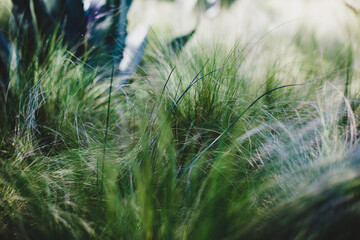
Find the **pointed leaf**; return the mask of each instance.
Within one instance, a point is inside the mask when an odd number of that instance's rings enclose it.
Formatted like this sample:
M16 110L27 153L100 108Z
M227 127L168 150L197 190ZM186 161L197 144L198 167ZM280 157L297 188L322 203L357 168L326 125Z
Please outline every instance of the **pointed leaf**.
M56 24L55 21L50 15L47 11L46 7L43 1L41 0L33 0L34 10L38 28L42 34L48 35L52 33L53 33Z
M24 66L28 66L31 61L36 49L36 38L35 29L30 8L30 0L13 0L12 15L13 25L13 29L14 36L17 40L17 49L19 50L20 60L20 64Z
M195 32L195 28L194 30L187 34L174 39L169 45L170 48L177 54L179 53L186 44L191 38Z
M118 11L116 22L116 42L114 51L115 57L115 62L120 63L123 57L123 52L125 48L125 41L127 34L127 23L128 25L127 14L128 12L132 3L132 0L122 0L120 4L119 13Z
M123 57L123 53L125 46L125 41L127 34L126 30L127 26L127 14L133 0L124 0L110 1L108 0L105 5L99 6L100 8L91 7L91 2L90 7L86 13L89 20L89 44L93 51L89 59L91 64L100 66L108 64L110 62L114 61L116 65L119 65L121 60Z
M76 44L84 37L86 29L87 21L82 0L66 0L64 19L65 21L65 30L67 41L68 41L73 44Z
M86 17L82 0L55 0L47 4L45 4L43 0L33 0L34 4L34 9L39 29L44 32L48 36L53 34L58 24L60 30L64 35L65 42L69 44L72 47L77 45L85 35L87 22L87 17Z
M4 96L6 92L7 87L9 82L9 74L8 70L9 62L9 56L10 54L9 45L6 40L0 32L0 95Z
M150 26L148 23L141 24L127 36L126 41L126 46L124 51L123 58L120 63L119 70L120 68L120 76L121 84L127 83L129 78L133 74L139 65L144 55L147 40L147 36Z

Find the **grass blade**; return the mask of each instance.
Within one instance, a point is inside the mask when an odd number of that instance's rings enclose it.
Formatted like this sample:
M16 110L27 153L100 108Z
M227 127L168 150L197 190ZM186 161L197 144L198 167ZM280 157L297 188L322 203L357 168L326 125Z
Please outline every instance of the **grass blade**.
M284 88L296 86L301 86L306 84L288 84L290 85L285 85L274 88L264 93L254 100L242 113L238 115L224 131L207 146L204 150L197 154L193 160L188 168L189 169L191 169L205 152L209 150L210 148L216 144L218 140L224 136L235 124L255 103L268 94L274 91Z
M107 139L109 124L110 113L111 101L111 97L113 81L114 69L114 63L112 66L112 71L110 85L109 89L108 106L107 113L106 126L104 139L103 154L101 170L101 174L100 189L100 198L102 198L103 188L104 173L105 165L106 150L107 144ZM97 175L98 177L98 174Z

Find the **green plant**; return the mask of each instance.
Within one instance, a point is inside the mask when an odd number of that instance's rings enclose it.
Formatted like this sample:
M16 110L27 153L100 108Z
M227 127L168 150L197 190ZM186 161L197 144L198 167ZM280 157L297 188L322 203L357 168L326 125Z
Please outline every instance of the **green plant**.
M358 128L359 114L357 94L359 71L356 66L359 54L356 38L331 42L306 26L289 26L284 33L267 30L253 41L247 41L246 36L235 44L213 38L200 38L204 26L199 25L195 32L171 41L161 41L153 31L147 36L148 27L137 45L142 47L139 55L143 54L146 40L148 44L141 66L128 84L117 88L117 60L113 55L102 57L114 45L105 43L111 37L86 38L74 45L70 43L79 36L67 37L66 17L54 11L48 1L41 5L56 24L51 31L40 30L34 10L36 1L32 1L31 18L13 21L28 21L17 31L30 39L33 27L35 34L35 49L15 49L16 45L28 45L24 39L14 39L5 34L2 43L1 67L5 66L7 79L4 110L0 116L0 239L273 239L303 238L308 239L357 238L360 232L356 227L359 217L359 133ZM100 44L104 51L86 51L91 44ZM222 34L222 28L205 28L206 33ZM112 13L111 7L120 1L112 1L100 11ZM100 26L102 21L98 18L93 25ZM225 25L231 32L238 28ZM252 27L245 26L250 35ZM114 14L104 17L116 19Z

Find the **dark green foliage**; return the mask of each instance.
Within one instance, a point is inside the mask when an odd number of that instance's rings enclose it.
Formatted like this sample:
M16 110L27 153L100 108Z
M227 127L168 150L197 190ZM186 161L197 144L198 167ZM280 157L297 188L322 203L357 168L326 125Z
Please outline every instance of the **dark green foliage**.
M82 1L54 1L57 7L50 7L40 0L14 1L12 22L17 24L12 38L0 38L0 65L2 96L7 96L6 105L1 102L0 129L0 239L208 239L359 239L360 204L359 117L356 86L359 72L355 67L359 50L352 44L335 44L319 55L321 43L313 33L299 32L290 42L292 47L280 48L283 43L276 41L263 48L258 45L258 56L240 42L230 49L226 44L193 46L189 41L194 31L168 44L164 41L155 46L144 61L141 77L135 77L126 87L116 88L117 66L122 57L126 33L126 15L132 1L113 0L100 7L91 6L84 14L73 14L82 8ZM29 51L19 48L30 43L17 37L31 38L32 33L35 43ZM101 71L93 68L97 63L104 72L112 72L109 82L105 82ZM301 58L302 62L287 63L289 56ZM85 33L82 20L85 16L90 18ZM19 59L11 59L16 50ZM67 25L79 20L78 26ZM14 45L13 54L8 42ZM179 51L186 45L188 51ZM86 50L95 46L93 51Z
M42 0L33 0L34 10L34 12L38 27L38 31L41 33L42 37L47 37L54 33L53 32L55 28L57 23L55 21L48 13L46 9L46 7Z
M5 100L5 97L9 81L9 58L10 54L9 49L9 45L5 38L4 37L0 31L0 94L0 98L2 102ZM3 107L1 103L0 108ZM3 114L2 110L0 114Z
M125 47L125 41L127 34L127 14L133 0L125 0L123 1L107 1L107 4L99 9L94 9L90 7L87 14L90 19L89 24L89 47L93 47L93 53L90 57L90 62L101 66L108 63L113 60L115 60L116 66L122 60ZM96 14L101 17L97 19Z
M44 4L43 0L33 0L34 6L34 14L36 18L38 25L39 31L46 37L51 36L55 31L58 26L63 32L59 31L64 34L64 42L69 44L72 46L81 45L80 42L84 39L86 31L87 23L87 18L84 11L83 4L81 0L75 0L55 1L53 5L49 8Z
M79 44L79 43L85 36L87 24L87 18L84 11L83 4L81 0L66 0L65 3L61 4L60 12L60 16L61 22L64 22L65 38L71 45Z
M178 54L182 49L185 45L191 38L194 34L195 33L195 29L189 33L185 35L175 38L169 45L169 46L174 52L174 53Z
M12 10L14 22L13 26L17 43L17 48L22 50L20 58L24 66L28 66L37 49L36 44L37 40L51 38L54 34L63 37L63 42L70 48L75 50L76 54L80 57L91 48L91 55L89 58L92 64L101 66L114 59L118 64L123 57L123 53L125 46L125 39L127 35L127 13L132 2L128 0L122 1L108 2L106 5L99 8L91 8L86 12L84 11L83 4L81 0L72 1L68 0L64 1L56 0L52 5L46 6L43 0L33 0L21 1L13 0L13 10ZM30 3L32 2L34 6L34 13L31 12ZM104 22L105 19L109 19L109 23ZM37 33L41 34L38 37Z
M35 53L37 44L36 34L36 30L33 21L30 6L30 0L23 0L25 1L17 0L13 0L12 16L13 20L13 33L16 40L17 38L16 44L17 49L19 49L20 64L23 68L29 66Z

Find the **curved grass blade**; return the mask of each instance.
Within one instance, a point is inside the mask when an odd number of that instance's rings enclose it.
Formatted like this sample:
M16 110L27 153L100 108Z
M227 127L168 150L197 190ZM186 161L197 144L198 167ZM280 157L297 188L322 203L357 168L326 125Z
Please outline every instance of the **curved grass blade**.
M114 63L112 66L112 71L110 84L109 91L108 106L107 113L106 126L104 140L103 155L102 164L101 169L102 167L101 173L100 192L100 199L102 199L103 187L104 174L105 166L105 160L107 143L107 139L109 124L110 115L111 99L112 90L114 71ZM97 173L97 182L98 180L98 172ZM98 167L97 166L97 171L98 171Z
M223 67L213 70L205 74L198 78L197 78L201 72L205 67L209 61L209 59L208 59L196 76L193 80L188 86L182 93L173 105L170 112L171 113L178 104L185 94L190 90L192 86L196 84L198 81L211 74L222 69L223 69Z
M209 61L209 59L208 59L201 69L197 74L196 76L185 90L179 97L175 103L173 105L169 113L168 117L168 119L172 112L175 108L186 93L187 91L191 89L191 87L197 83L198 81L211 74L222 69L223 69L223 67L216 69L205 74L198 78L197 78L201 72L205 67ZM158 134L151 142L148 148L150 148L156 140L157 138L158 140ZM170 74L171 75L173 71L173 69ZM168 80L166 83L167 84ZM170 76L169 77L170 79Z
M242 113L238 115L224 131L216 138L202 151L195 156L192 161L190 165L187 169L190 169L195 166L196 163L200 158L203 154L216 144L218 140L224 136L235 124L255 103L268 94L274 91L284 88L296 86L302 86L307 84L287 84L289 85L285 85L274 88L267 91L254 100Z

